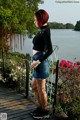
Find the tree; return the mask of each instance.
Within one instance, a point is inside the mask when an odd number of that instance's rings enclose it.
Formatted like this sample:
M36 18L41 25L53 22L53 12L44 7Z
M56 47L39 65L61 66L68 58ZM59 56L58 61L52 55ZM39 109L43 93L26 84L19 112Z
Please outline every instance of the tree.
M74 25L70 23L66 23L66 24L54 22L49 22L50 28L55 29L73 29L74 27Z
M0 41L3 41L1 42L0 42L2 45L2 47L6 48L6 46L8 38L12 39L11 38L12 34L16 32L22 34L20 33L24 33L25 31L25 29L28 34L32 34L35 33L35 29L36 31L34 24L33 17L34 19L34 13L37 9L38 11L38 3L43 1L41 0L0 0Z
M77 21L77 22L75 26L74 30L79 31L80 31L80 21Z
M74 29L74 25L70 23L66 23L66 25L65 23L66 29Z

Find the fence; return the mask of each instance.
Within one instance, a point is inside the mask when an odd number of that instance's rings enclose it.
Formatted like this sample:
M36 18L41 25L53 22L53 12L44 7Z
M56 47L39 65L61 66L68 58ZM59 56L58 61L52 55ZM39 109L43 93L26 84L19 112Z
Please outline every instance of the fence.
M58 57L58 53L59 47L57 45L53 45L53 54L47 59L49 59L50 67L50 75L47 79L46 88L48 96L48 99L49 103L50 103L54 106L56 103L56 99L57 87L58 73L58 66L59 62ZM26 84L27 82L26 88L27 86L26 91L26 97L29 95L33 97L34 95L31 88L32 73L33 71L31 69L27 69L30 70L28 72L30 73L26 75L28 75L27 77L27 81ZM27 65L28 67L29 65L32 61L32 57L31 60L28 54L27 58L28 56L27 62L28 60Z
M48 95L48 100L51 105L52 105L53 109L53 114L55 109L56 103L56 94L58 99L58 97L60 98L58 102L59 104L58 110L59 109L60 111L58 113L63 109L64 112L70 115L71 114L70 118L77 118L75 119L79 120L80 116L80 103L79 105L80 101L80 83L79 85L80 77L80 63L74 64L71 65L78 65L72 68L74 69L68 69L66 69L64 65L63 70L63 74L62 71L61 72L61 76L59 75L59 81L61 77L61 79L62 84L61 82L60 87L58 83L58 95L57 92L58 72L58 66L59 62L58 57L58 46L54 45L53 47L54 51L52 55L49 57L50 65L50 75L47 81L46 87ZM12 53L8 55L8 54L6 55L3 50L2 53L2 57L0 53L0 74L2 73L4 77L3 76L3 81L8 87L12 87L14 88L16 84L16 87L19 92L25 93L25 96L28 97L28 96L33 97L34 95L31 88L31 84L32 74L33 70L30 69L30 65L32 61L32 58L29 54L23 55L16 53ZM66 79L64 79L64 74L67 75ZM67 71L64 72L65 68ZM73 71L71 70L74 70L74 74L73 75ZM63 69L59 68L59 70L61 70ZM67 74L64 73L66 72ZM75 83L77 84L72 84ZM74 93L76 94L71 94ZM77 82L78 80L78 84ZM75 107L76 106L78 107Z
M24 55L20 55L17 53L12 53L8 55L8 54L6 55L3 50L2 53L2 69L4 78L3 81L8 85L6 86L13 87L13 89L16 85L18 87L16 87L19 92L21 92L25 93L26 98L27 97L29 96L33 97L34 95L31 88L31 84L32 74L33 70L31 68L30 70L30 65L32 61L32 57L28 54ZM53 45L53 54L49 57L50 65L50 75L48 79L47 80L46 88L48 95L48 100L51 104L55 104L56 102L57 81L58 73L58 62L59 64L58 55L58 51L59 47L57 45Z

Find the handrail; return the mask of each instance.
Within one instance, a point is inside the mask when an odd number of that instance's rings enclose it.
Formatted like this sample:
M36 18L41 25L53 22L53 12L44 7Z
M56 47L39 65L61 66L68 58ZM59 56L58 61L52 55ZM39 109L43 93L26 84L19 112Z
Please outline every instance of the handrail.
M57 45L53 45L53 53L55 56L56 62L58 59L58 54L59 46Z
M53 49L53 53L54 52L56 48L58 51L59 47L58 45L53 45L53 47L56 47Z
M49 60L52 61L53 61L54 56L55 57L55 61L59 60L58 59L58 54L59 46L57 45L52 45L53 47L53 53L50 55Z
M26 57L27 66L26 64L27 67L28 65L27 69L29 66L29 70L27 76L28 76L26 84L26 97L30 96L29 95L29 86L30 88L29 84L30 86L30 82L29 79L30 81L32 77L31 72L32 74L31 70L32 71L30 67L30 64L32 60L32 56L30 60L29 57ZM58 54L59 46L57 45L53 45L53 53L50 55L49 60L51 61L55 60L53 58L54 55L57 62L58 58ZM52 78L51 85L52 86L53 86L53 82L52 82L54 78ZM49 84L46 84L46 86L47 85ZM49 83L49 81L47 82ZM53 72L53 71L52 70L52 72ZM48 87L49 86L47 86L47 87ZM51 91L52 91L52 90L51 89Z

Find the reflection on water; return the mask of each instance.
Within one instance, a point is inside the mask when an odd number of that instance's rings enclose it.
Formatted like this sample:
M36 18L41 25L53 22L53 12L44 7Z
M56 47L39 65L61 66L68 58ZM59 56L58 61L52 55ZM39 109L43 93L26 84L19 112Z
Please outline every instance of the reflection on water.
M23 49L24 45L25 36L19 34L16 34L12 35L12 40L9 39L9 43L10 49L11 52L18 51Z
M62 30L58 29L60 30L51 30L51 37L52 43L53 45L57 45L59 46L58 57L60 59L64 59L62 58L73 61L75 57L76 58L78 59L76 60L80 60L80 32L75 31L71 30L66 30L68 29ZM12 37L13 41L12 39L11 48L10 46L11 51L17 51L21 53L25 53L23 54L30 53L28 54L32 55L32 39L34 38L28 38L28 37L27 35L23 36L24 35L14 34L16 35Z

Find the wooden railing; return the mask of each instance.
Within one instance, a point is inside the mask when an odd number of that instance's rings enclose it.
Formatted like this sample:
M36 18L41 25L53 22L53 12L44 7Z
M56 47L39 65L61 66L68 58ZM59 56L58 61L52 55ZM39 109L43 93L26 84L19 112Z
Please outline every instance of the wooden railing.
M50 65L50 75L48 79L47 78L46 88L48 96L48 99L49 103L50 103L54 106L56 103L56 99L57 87L58 73L58 66L59 62L58 57L58 51L59 47L57 45L53 45L53 54L49 57ZM20 82L24 81L25 83L26 84L22 87L24 87L24 91L22 92L25 92L25 96L26 98L30 96L31 97L35 96L34 95L32 91L31 86L32 72L34 72L30 69L30 65L32 61L32 56L31 58L30 53L29 55L27 52L26 57L24 60L25 62L23 63L26 63L24 66L23 70L26 69L25 76L26 76L25 79L24 79L20 81L19 79L19 83ZM4 71L2 72L5 72L5 60L3 50L2 52L2 63L4 66L4 70L3 68ZM18 69L21 69L22 66L18 66L21 64L19 63L18 63L17 67L21 67ZM6 60L9 60L14 58L7 57ZM54 68L56 71L55 73L53 70ZM20 85L19 87L19 93L20 91ZM57 63L54 65L53 62ZM18 78L20 78L21 79L19 75ZM18 84L21 85L21 83ZM20 72L20 70L18 71Z
M57 88L58 74L58 66L59 62L58 57L58 51L59 47L56 45L54 45L53 48L53 54L49 57L50 65L50 75L48 79L47 78L46 88L48 96L48 100L50 104L51 103L54 107L54 104L56 104L56 100ZM29 67L30 63L31 65L32 59L29 55L30 54L27 54L27 57L26 60L27 58L26 63L26 72L27 70L26 74L27 72L26 77L27 75L26 80L26 97L30 96L34 96L33 92L32 91L30 83L31 83L32 77L32 72L30 68ZM53 70L54 69L56 70L55 74ZM55 66L54 64L55 61Z

